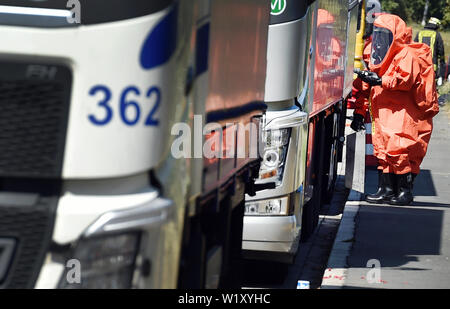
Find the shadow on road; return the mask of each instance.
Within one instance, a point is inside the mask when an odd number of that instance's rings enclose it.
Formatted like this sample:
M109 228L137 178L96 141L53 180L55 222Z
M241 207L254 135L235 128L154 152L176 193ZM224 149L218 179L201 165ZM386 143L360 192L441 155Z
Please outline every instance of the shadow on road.
M433 178L430 170L425 169L420 171L420 173L416 178L414 184L414 189L413 191L415 196L437 196L436 190L434 184Z
M368 261L372 259L378 259L383 267L398 267L418 259L413 256L428 255L440 255L441 236L443 217L443 211L439 210L420 209L383 206L362 205L357 216L356 232L351 255L348 259L348 263L350 267L366 267Z
M383 267L398 267L418 259L413 256L426 255L440 255L440 249L444 210L424 209L422 207L450 207L450 204L415 201L410 207L395 207L388 205L374 205L366 203L362 203L355 220L355 233L351 253L348 259L349 267L366 267L368 260L378 259ZM433 196L437 195L431 171L424 168L415 180L414 191L414 196ZM378 173L374 170L366 170L366 192L376 192Z
M440 208L450 208L450 204L439 203L427 202L418 201L414 201L411 205L411 206L420 207L425 207L435 208L433 207Z
M289 266L288 264L264 261L248 260L244 260L244 281L243 286L251 288L251 287L266 288L283 288L283 283L287 275Z

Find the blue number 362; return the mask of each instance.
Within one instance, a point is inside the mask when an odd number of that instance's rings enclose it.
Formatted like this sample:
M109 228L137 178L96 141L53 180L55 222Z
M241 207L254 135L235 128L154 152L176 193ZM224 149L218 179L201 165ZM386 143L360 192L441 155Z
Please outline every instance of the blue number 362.
M130 93L140 97L141 93L140 90L134 86L129 86L122 91L119 104L119 112L122 122L128 126L133 126L137 124L141 117L141 108L138 102L127 99ZM102 85L98 85L91 88L89 92L89 96L95 96L99 93L104 94L102 98L97 104L98 107L104 110L104 115L102 119L92 114L88 114L88 119L95 125L100 126L107 125L113 118L114 112L110 104L112 96L112 91L106 86ZM158 126L160 121L154 117L160 106L161 98L161 92L159 88L154 86L147 89L146 96L148 99L155 98L155 102L144 122L145 126Z

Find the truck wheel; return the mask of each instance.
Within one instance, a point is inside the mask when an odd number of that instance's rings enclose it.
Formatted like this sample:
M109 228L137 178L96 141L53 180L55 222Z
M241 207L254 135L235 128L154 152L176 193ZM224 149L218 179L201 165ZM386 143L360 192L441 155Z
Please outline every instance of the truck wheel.
M338 162L337 151L336 149L338 145L334 144L333 144L330 151L330 158L327 158L327 162L323 165L327 166L327 168L328 172L324 180L324 203L329 204L332 199L334 192L336 182L337 178L337 168Z
M197 218L192 218L190 224L189 238L187 246L183 247L180 269L178 288L187 289L199 289L204 287L204 276L206 268L205 251L206 242L201 230L201 225Z
M219 288L240 288L242 284L243 279L242 275L243 271L242 244L243 223L245 208L245 199L239 205L235 207L231 213L229 228L227 235L229 236L225 238L224 251L224 260L222 266L222 274L220 280Z
M320 196L322 194L322 190L320 186L315 187L312 199L306 204L304 206L302 218L302 225L300 243L307 242L314 233L319 221L320 207L321 207L322 199Z
M326 124L326 137L324 163L324 170L325 172L323 181L324 187L324 203L328 204L331 200L333 196L336 181L337 177L337 168L339 157L339 142L338 138L339 132L339 115L336 113L334 113L325 120Z
M316 133L314 137L314 144L313 148L314 150L312 166L315 175L313 195L310 201L306 204L304 206L302 218L302 228L300 242L306 242L310 238L318 224L320 209L322 204L322 200L324 167L324 157L326 134L324 119L322 117L316 124Z
M302 218L301 233L300 242L302 243L307 242L313 233L315 228L314 223L315 219L314 217L315 213L313 207L314 209L314 203L313 204L312 201L309 202L303 206L303 213Z

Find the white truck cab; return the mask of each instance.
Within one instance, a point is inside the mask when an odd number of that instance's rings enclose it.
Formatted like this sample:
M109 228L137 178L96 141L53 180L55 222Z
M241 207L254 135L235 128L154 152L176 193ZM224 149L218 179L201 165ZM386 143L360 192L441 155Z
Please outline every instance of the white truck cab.
M245 194L254 195L259 188L255 184L261 161L258 151L262 119L265 110L264 95L269 4L258 0L68 0L0 0L0 158L0 288L210 288L239 286L236 270L240 267ZM200 150L200 156L176 157L172 152L180 124L192 131L192 150ZM216 148L222 155L214 158L204 158L202 145L218 136ZM220 129L204 131L203 125L217 124ZM242 50L242 44L249 44L249 48Z
M310 87L308 70L310 62L310 45L313 11L309 6L307 1L272 1L272 7L268 38L265 96L264 100L268 106L266 114L263 142L264 151L262 163L257 184L272 183L272 187L259 192L253 197L247 196L243 238L243 248L245 256L249 258L276 260L290 262L296 254L299 242L302 216L302 199L304 199L306 150L308 134L308 115L305 108L308 104Z
M189 5L169 0L142 1L134 0L122 1L112 0L71 1L72 7L66 1L50 0L44 1L0 0L0 34L3 42L0 47L0 154L0 243L4 250L0 259L0 288L97 288L176 287L180 246L176 220L181 206L164 197L152 174L161 163L169 142L170 124L175 121L177 105L182 98L187 68L188 39L190 35Z

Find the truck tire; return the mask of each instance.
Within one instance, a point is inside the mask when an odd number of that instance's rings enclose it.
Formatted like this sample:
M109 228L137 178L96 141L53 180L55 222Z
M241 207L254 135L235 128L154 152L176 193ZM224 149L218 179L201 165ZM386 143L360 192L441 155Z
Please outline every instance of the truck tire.
M206 249L206 241L203 235L200 222L199 222L198 218L191 218L189 224L189 236L183 247L181 261L178 286L182 289L199 289L204 288L204 278L206 267L205 251Z
M314 204L311 200L303 206L303 213L302 218L301 233L300 242L303 243L308 241L313 233L315 228L314 224L315 218Z
M243 270L242 243L243 221L245 209L245 199L240 204L232 210L230 220L230 228L227 234L226 244L224 246L224 260L222 266L223 271L220 279L219 288L226 288L228 289L241 288L243 277L242 278Z
M339 115L336 113L334 113L325 119L325 133L326 135L324 149L325 147L324 156L324 177L323 181L324 203L328 204L331 200L333 196L336 181L337 177L337 168L339 157Z
M322 203L324 164L324 150L326 134L324 119L322 116L316 124L316 133L314 137L313 154L312 158L314 158L312 164L313 174L315 175L314 180L314 185L313 194L311 200L307 203L304 206L302 218L302 228L300 242L304 242L308 241L318 224L320 210Z

